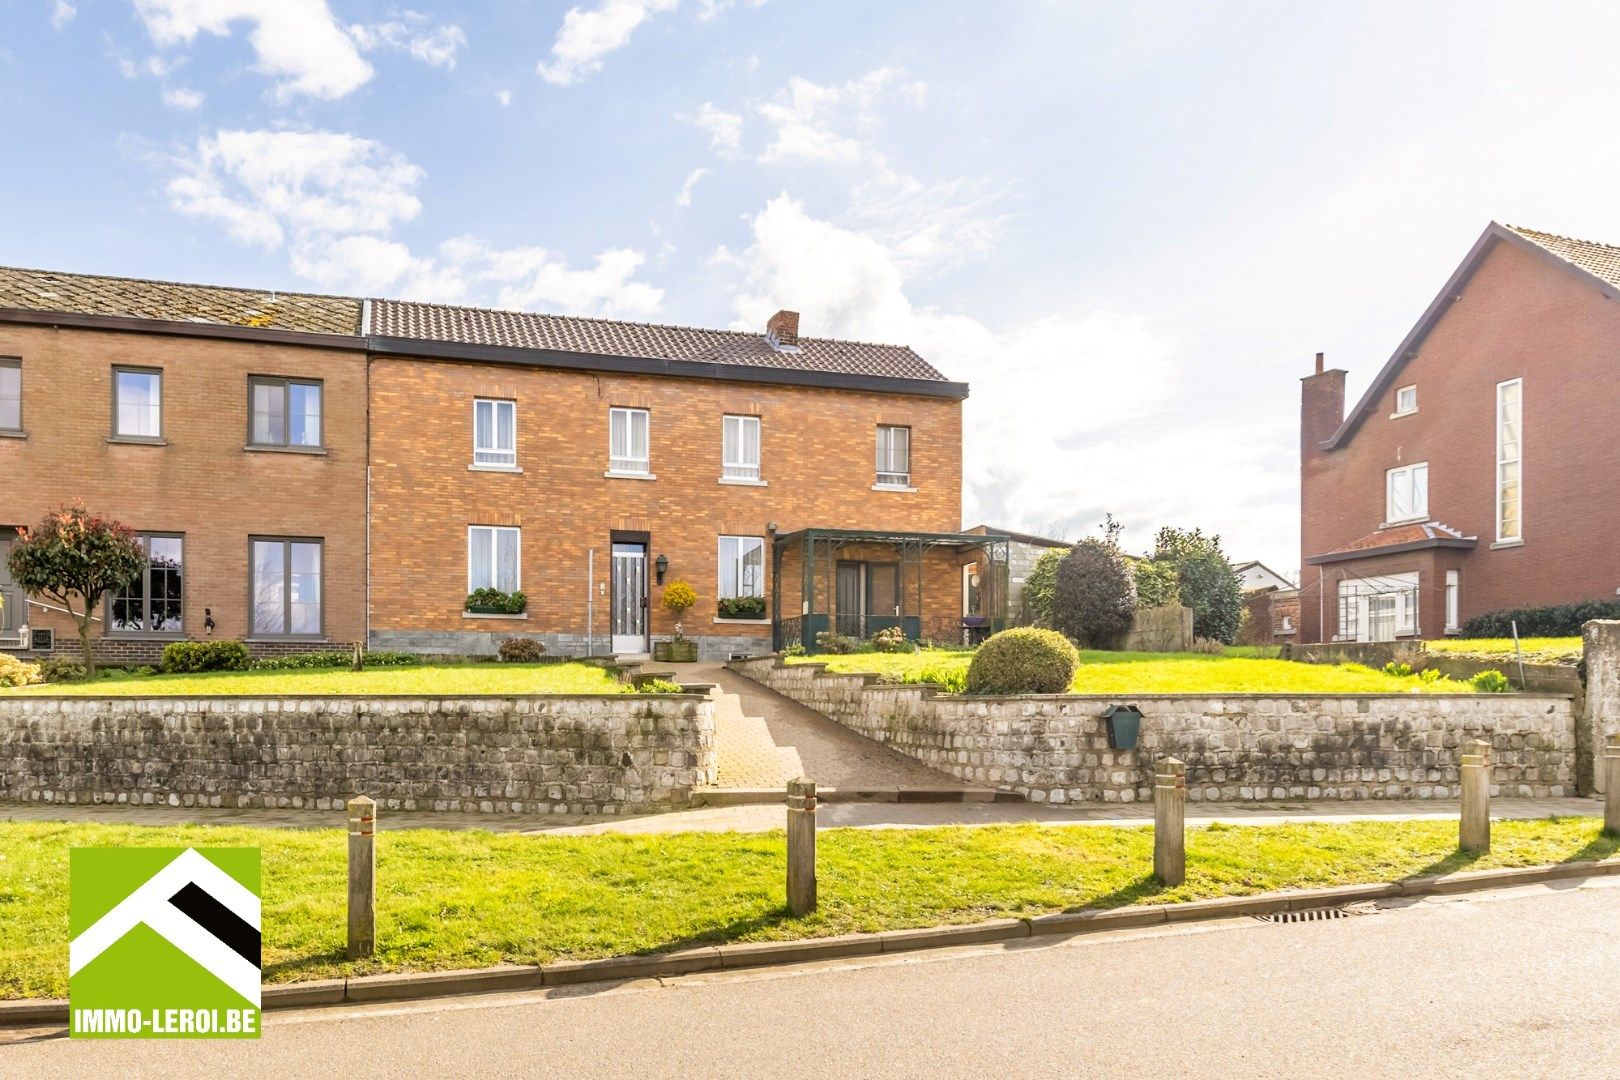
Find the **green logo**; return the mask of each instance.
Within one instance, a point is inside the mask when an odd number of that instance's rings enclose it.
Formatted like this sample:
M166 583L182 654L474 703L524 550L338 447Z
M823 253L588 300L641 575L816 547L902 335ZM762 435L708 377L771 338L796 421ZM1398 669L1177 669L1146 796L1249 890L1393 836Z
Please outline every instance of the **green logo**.
M260 1025L260 853L258 848L74 848L70 857L70 1036L94 1038L258 1038Z

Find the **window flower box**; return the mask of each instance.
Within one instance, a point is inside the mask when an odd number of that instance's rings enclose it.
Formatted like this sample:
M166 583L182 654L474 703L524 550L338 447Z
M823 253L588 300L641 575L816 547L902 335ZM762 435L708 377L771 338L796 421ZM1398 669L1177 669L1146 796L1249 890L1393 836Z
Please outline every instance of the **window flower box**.
M468 614L495 615L520 615L526 611L527 602L525 594L519 591L509 593L493 588L477 589L467 596L464 609Z
M765 619L767 610L765 597L761 596L739 596L719 599L717 606L718 617L722 619L753 620Z

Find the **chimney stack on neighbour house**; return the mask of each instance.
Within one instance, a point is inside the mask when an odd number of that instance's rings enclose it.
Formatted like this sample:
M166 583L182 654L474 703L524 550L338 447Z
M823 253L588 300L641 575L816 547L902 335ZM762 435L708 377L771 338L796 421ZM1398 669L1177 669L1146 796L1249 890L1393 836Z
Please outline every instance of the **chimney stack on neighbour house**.
M799 312L779 309L767 322L766 334L774 346L780 348L797 348L799 341Z
M1301 448L1307 457L1319 450L1319 444L1333 435L1344 421L1346 373L1343 369L1325 369L1324 354L1316 353L1314 374L1302 379L1301 417Z

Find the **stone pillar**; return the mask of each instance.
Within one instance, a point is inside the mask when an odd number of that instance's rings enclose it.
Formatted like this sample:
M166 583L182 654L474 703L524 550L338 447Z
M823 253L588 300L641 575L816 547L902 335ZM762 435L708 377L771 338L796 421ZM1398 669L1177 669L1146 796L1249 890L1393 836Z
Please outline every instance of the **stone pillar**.
M1611 735L1607 739L1604 752L1604 768L1600 771L1605 781L1606 796L1605 801L1605 830L1611 833L1620 834L1620 736Z
M1577 787L1581 794L1606 793L1606 778L1602 763L1606 737L1620 732L1620 621L1593 620L1583 626L1583 646L1586 688L1584 708L1577 717L1577 752L1576 771Z
M801 777L787 783L787 904L790 915L800 916L815 912L817 905L816 856L816 784L811 780Z
M1491 745L1482 739L1471 739L1462 744L1460 761L1461 801L1460 830L1460 847L1467 852L1482 854L1490 851L1490 785L1491 779L1490 756Z
M1165 886L1181 885L1185 877L1185 838L1184 811L1186 796L1186 765L1172 756L1160 760L1155 767L1154 806L1154 877Z
M350 960L374 955L376 937L375 926L375 836L376 802L369 797L359 796L347 802L349 835L348 840L348 931L346 955Z

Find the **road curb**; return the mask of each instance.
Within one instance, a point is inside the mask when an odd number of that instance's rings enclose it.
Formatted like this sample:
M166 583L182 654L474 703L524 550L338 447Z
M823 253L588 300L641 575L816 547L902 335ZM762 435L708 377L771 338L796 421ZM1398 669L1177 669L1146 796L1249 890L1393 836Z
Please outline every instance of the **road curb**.
M540 966L508 965L478 969L364 976L265 987L262 998L263 1010L356 1004L555 987L763 967L838 958L887 954L1036 937L1072 936L1147 926L1260 915L1384 899L1458 894L1549 882L1620 875L1620 859L1412 877L1398 882L1348 885L1164 904L1098 909L974 923L818 938L696 947L667 953L581 961L558 961ZM63 1025L68 1021L68 1001L60 999L0 1001L0 1027Z

